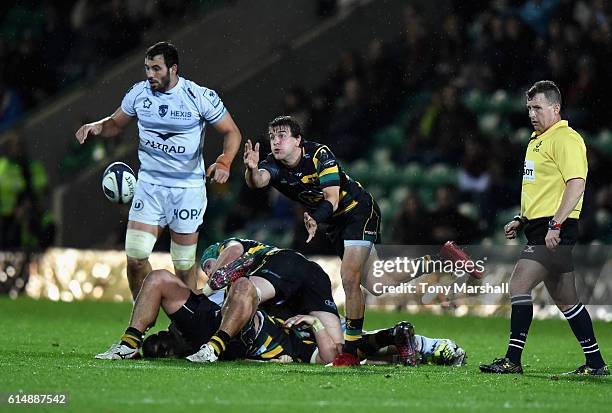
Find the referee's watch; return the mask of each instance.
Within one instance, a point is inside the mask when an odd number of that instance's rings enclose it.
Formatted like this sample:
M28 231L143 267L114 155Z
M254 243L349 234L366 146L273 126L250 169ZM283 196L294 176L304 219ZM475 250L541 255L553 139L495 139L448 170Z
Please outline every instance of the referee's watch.
M548 230L550 230L559 231L561 228L561 223L559 223L553 219L551 219L548 223Z
M519 224L518 230L520 231L526 224L526 220L523 216L519 215L517 215L513 217L513 221L517 221Z

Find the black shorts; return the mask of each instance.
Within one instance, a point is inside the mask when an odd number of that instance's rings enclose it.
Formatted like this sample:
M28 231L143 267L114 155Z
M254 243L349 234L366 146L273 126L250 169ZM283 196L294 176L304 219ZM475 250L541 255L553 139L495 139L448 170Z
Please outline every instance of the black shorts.
M358 204L351 210L341 215L330 220L327 235L338 255L342 260L344 251L344 241L358 241L362 240L369 241L378 245L381 241L380 225L381 227L381 213L377 203L370 194L364 191L362 192L357 200Z
M561 242L553 252L546 247L545 241L545 237L548 231L548 223L552 217L547 217L528 221L525 230L525 235L527 239L527 244L520 254L520 259L527 259L536 261L540 263L551 273L560 274L572 272L574 268L572 252L578 236L578 219L568 219L562 224L560 232Z
M264 278L274 286L276 292L275 297L269 302L262 304L263 308L277 314L271 306L282 306L286 311L288 315L307 314L313 311L324 311L339 315L332 296L331 282L324 270L316 263L309 260L297 252L288 250L281 250L276 253L266 256L259 268L250 275ZM284 314L279 316L284 319Z
M216 304L211 301L204 295L197 295L191 292L189 297L183 306L176 312L168 316L172 322L192 348L198 349L201 345L206 343L210 339L220 326L221 320L221 308Z

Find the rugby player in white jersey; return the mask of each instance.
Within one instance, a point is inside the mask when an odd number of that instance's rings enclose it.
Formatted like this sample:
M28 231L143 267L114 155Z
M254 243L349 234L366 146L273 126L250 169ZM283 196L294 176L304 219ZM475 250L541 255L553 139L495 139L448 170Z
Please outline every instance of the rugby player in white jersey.
M137 83L128 90L119 108L109 117L81 126L76 133L76 138L82 145L89 135L112 137L120 134L133 118L138 118L140 168L138 174L138 180L130 211L125 243L128 281L132 295L135 299L146 276L152 269L148 258L161 231L165 226L169 226L171 237L170 251L177 275L190 287L195 288L195 259L198 236L198 228L202 223L207 203L205 181L207 175L213 182L224 183L229 179L231 164L241 144L241 133L216 92L179 76L178 72L179 62L177 49L172 43L160 42L147 49L144 65L147 80ZM208 123L224 136L223 152L206 171L203 158L204 130Z

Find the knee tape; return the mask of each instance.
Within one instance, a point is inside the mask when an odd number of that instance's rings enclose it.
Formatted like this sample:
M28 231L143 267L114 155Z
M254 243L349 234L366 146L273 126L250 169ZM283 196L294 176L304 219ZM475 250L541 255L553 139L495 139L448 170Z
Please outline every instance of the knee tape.
M134 229L127 229L125 241L125 249L127 257L138 259L145 259L149 257L152 251L156 241L156 237L152 234L148 232Z
M173 264L177 270L189 270L195 263L197 244L187 245L181 245L171 241L170 253L172 258Z

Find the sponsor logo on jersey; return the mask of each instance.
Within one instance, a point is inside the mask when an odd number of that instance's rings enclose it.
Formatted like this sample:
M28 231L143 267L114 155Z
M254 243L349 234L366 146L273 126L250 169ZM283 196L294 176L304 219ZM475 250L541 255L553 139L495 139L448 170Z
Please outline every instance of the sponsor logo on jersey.
M164 141L174 136L179 135L179 133L175 132L162 133L154 130L144 130L146 131L156 135Z
M524 169L523 180L526 181L531 181L531 182L535 181L535 168L534 161L532 160L525 160L524 165Z
M152 102L149 98L145 98L143 102L143 108L148 109L151 107L152 103Z
M143 201L139 199L135 199L133 203L133 207L134 211L139 211L143 209L144 205Z
M541 145L543 141L541 139L535 146L533 150L533 152L539 152L540 148Z
M161 117L163 117L167 114L168 110L168 105L160 105L158 109L158 112Z
M192 117L192 112L188 111L172 110L170 112L170 118L175 119L191 119Z
M149 140L145 141L145 146L148 146L154 149L158 149L166 153L175 153L180 154L185 153L186 149L184 146L177 146L164 144L156 142Z
M214 91L210 90L209 89L207 93L206 91L203 95L212 105L215 109L216 108L218 107L220 103L220 99L218 95Z
M192 219L198 218L202 212L202 211L201 207L200 209L174 209L173 212L174 218L183 220Z

